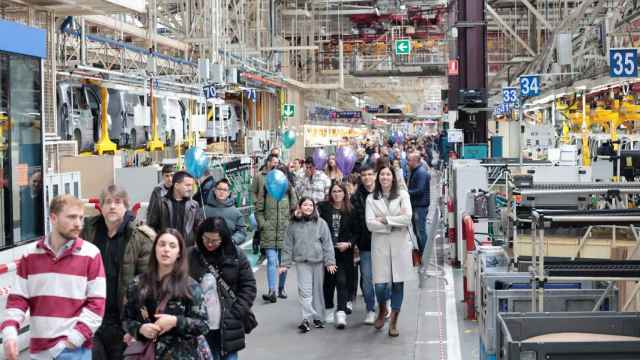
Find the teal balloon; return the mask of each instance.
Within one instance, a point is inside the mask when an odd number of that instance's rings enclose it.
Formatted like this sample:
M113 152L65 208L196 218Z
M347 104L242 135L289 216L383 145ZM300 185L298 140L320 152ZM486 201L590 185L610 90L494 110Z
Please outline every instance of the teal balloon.
M185 167L188 172L195 177L198 178L202 177L208 168L209 162L208 158L202 149L191 147L185 153L184 159L185 161Z
M271 170L266 177L266 187L267 193L277 201L283 200L289 186L288 178L282 171L278 170Z
M288 149L292 147L295 144L296 140L296 136L295 132L291 130L288 130L283 133L282 138L282 142L285 148Z

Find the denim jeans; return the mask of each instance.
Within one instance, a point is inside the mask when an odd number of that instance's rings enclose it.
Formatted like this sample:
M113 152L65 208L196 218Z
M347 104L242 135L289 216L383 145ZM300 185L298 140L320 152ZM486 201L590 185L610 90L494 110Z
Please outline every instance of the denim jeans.
M360 262L361 284L361 288L363 295L367 311L375 311L375 292L372 279L372 268L371 251L360 251Z
M417 207L412 209L413 213L413 228L416 235L418 239L418 244L421 255L426 247L427 241L427 221L428 207Z
M91 349L81 347L74 350L66 349L56 357L56 360L92 360L92 353Z
M238 360L238 353L236 352L232 352L222 356L218 353L213 353L213 359L216 360Z
M391 294L389 295L389 283L383 283L375 284L376 294L379 305L385 303L391 297L391 309L396 311L400 311L403 300L403 294L404 282L393 282L391 288Z
M266 249L267 263L267 280L269 289L275 292L276 288L276 278L278 270L280 259L280 251L276 249L268 248ZM287 272L284 272L279 275L279 279L278 288L282 290L285 286Z

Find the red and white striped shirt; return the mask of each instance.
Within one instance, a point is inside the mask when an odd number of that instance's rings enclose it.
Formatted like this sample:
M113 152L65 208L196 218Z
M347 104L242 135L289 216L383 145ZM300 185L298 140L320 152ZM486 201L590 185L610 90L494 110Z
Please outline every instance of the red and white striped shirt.
M98 248L90 243L79 238L69 241L63 248L61 254L56 255L44 239L39 241L22 257L16 269L16 281L10 292L6 305L7 313L4 321L0 326L4 339L17 338L18 331L25 318L28 309L30 313L30 351L32 359L49 359L57 357L65 348L64 342L68 341L78 347L91 347L93 334L101 324L105 309L106 283L102 259Z

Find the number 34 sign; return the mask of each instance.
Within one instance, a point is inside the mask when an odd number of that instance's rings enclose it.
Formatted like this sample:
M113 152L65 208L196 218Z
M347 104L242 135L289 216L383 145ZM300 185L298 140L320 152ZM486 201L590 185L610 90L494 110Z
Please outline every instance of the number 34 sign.
M610 67L610 77L638 77L638 49L632 48L617 48L615 49L610 49L609 53Z

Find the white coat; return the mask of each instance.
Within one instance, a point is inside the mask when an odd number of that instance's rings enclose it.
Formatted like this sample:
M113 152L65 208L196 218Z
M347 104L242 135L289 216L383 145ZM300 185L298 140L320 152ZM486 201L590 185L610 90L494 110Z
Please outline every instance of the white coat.
M413 268L412 251L413 247L409 231L412 221L412 211L408 192L400 189L398 198L390 201L388 207L383 198L376 200L373 193L368 196L366 202L366 221L367 227L372 234L371 247L373 280L374 284L394 282L402 282L416 279L416 273ZM387 224L383 224L375 218L382 217L386 218Z

